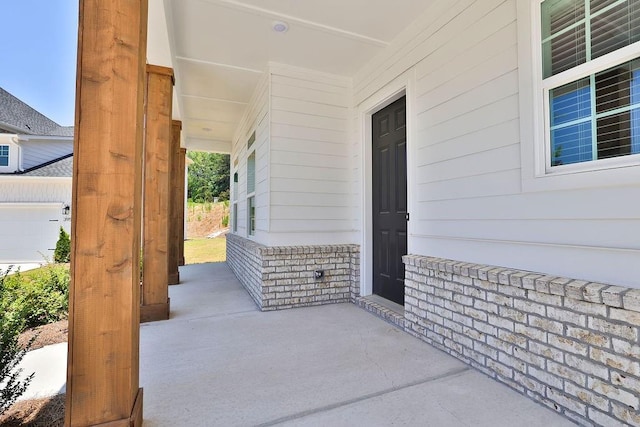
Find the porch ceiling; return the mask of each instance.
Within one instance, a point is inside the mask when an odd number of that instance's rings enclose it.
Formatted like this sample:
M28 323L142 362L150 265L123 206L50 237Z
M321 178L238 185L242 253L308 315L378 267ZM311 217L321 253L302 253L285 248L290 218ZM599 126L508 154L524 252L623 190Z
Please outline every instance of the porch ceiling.
M384 48L421 13L429 6L431 0L321 0L150 0L148 63L173 67L176 77L175 118L183 121L184 147L209 151L229 151L233 137L258 81L270 62L285 64L349 77ZM274 21L285 21L290 28L284 34L273 31Z

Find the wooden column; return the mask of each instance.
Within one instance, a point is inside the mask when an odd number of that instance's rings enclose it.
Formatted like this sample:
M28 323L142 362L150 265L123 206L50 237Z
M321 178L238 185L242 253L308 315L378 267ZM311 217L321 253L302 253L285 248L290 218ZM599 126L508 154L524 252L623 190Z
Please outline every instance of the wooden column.
M142 426L142 391L139 387L139 274L143 109L147 24L147 1L80 0L73 179L72 216L71 278L69 301L69 340L67 370L65 426L85 426L103 424L111 426Z
M181 147L179 158L180 164L179 168L180 174L180 181L182 184L179 190L178 199L179 197L179 214L180 216L178 221L180 225L179 236L179 265L181 266L185 265L184 248L185 234L184 230L185 224L185 209L186 193L185 189L186 183L185 184L186 176L186 149Z
M144 146L143 224L143 259L141 322L164 320L169 318L170 304L168 295L169 227L170 204L169 206L170 172L169 160L171 155L172 137L172 116L173 72L171 68L147 65L147 79L146 120Z
M183 203L179 196L184 190L184 173L180 173L180 157L181 153L180 140L182 125L181 121L174 120L172 123L172 137L170 163L170 201L169 244L168 281L169 285L174 285L179 284L180 280L179 275L180 255L180 242L181 230L184 226L180 222Z

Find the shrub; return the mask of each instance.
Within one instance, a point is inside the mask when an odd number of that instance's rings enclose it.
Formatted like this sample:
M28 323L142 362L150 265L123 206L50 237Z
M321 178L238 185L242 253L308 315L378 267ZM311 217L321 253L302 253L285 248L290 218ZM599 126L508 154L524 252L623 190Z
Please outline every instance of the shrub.
M225 189L219 193L218 200L221 201L228 201L230 197L230 191L229 189Z
M224 217L223 215L221 222L222 220L222 225L223 227L227 227L229 222L229 215L225 215Z
M68 313L68 291L70 278L68 269L65 265L55 264L47 264L43 268L22 274L20 272L7 277L6 284L7 291L11 294L11 299L6 308L10 316L20 319L24 327L29 328L57 321L66 317Z
M20 349L18 345L18 337L24 327L24 321L8 308L13 303L13 294L10 289L6 286L11 268L4 272L0 271L0 383L2 387L0 390L0 415L4 414L9 408L24 392L31 381L34 375L33 373L23 380L18 380L22 370L16 368L32 344L33 340L23 349Z
M68 233L60 226L59 237L56 246L54 254L54 261L57 263L66 263L70 261L70 238Z

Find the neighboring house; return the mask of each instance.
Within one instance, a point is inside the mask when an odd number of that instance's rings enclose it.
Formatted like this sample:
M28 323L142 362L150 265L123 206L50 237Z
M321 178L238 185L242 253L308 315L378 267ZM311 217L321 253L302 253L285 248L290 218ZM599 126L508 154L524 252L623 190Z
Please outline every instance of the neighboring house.
M0 264L40 263L52 258L61 225L70 232L70 216L73 150L73 127L64 127L57 124L4 90L0 88L0 231Z

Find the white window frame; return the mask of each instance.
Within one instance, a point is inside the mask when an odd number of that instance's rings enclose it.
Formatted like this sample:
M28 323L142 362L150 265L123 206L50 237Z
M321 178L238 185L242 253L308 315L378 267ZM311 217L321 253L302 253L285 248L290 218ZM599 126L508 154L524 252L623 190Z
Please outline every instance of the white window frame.
M255 147L253 149L247 152L247 156L246 167L247 171L246 188L246 232L247 237L255 237L255 217L254 215L253 228L252 230L252 221L250 209L251 201L253 201L253 205L254 209L256 208L255 201L255 197L257 184L256 173L257 169L256 165L257 157ZM253 154L254 158L254 171L253 178L254 176L253 191L249 193L249 159Z
M640 176L640 155L636 154L611 158L551 167L549 108L549 90L607 69L640 56L640 41L545 79L542 78L541 15L541 4L543 0L517 1L518 16L519 73L520 81L520 110L522 191L539 191L638 183Z
M253 228L252 228L251 205L254 209L254 212L256 208L255 203L255 193L251 193L247 198L247 237L255 237L255 213L253 220Z
M238 229L238 186L239 176L237 168L238 161L236 159L233 164L234 166L231 172L231 199L232 203L231 210L231 233L237 233Z

